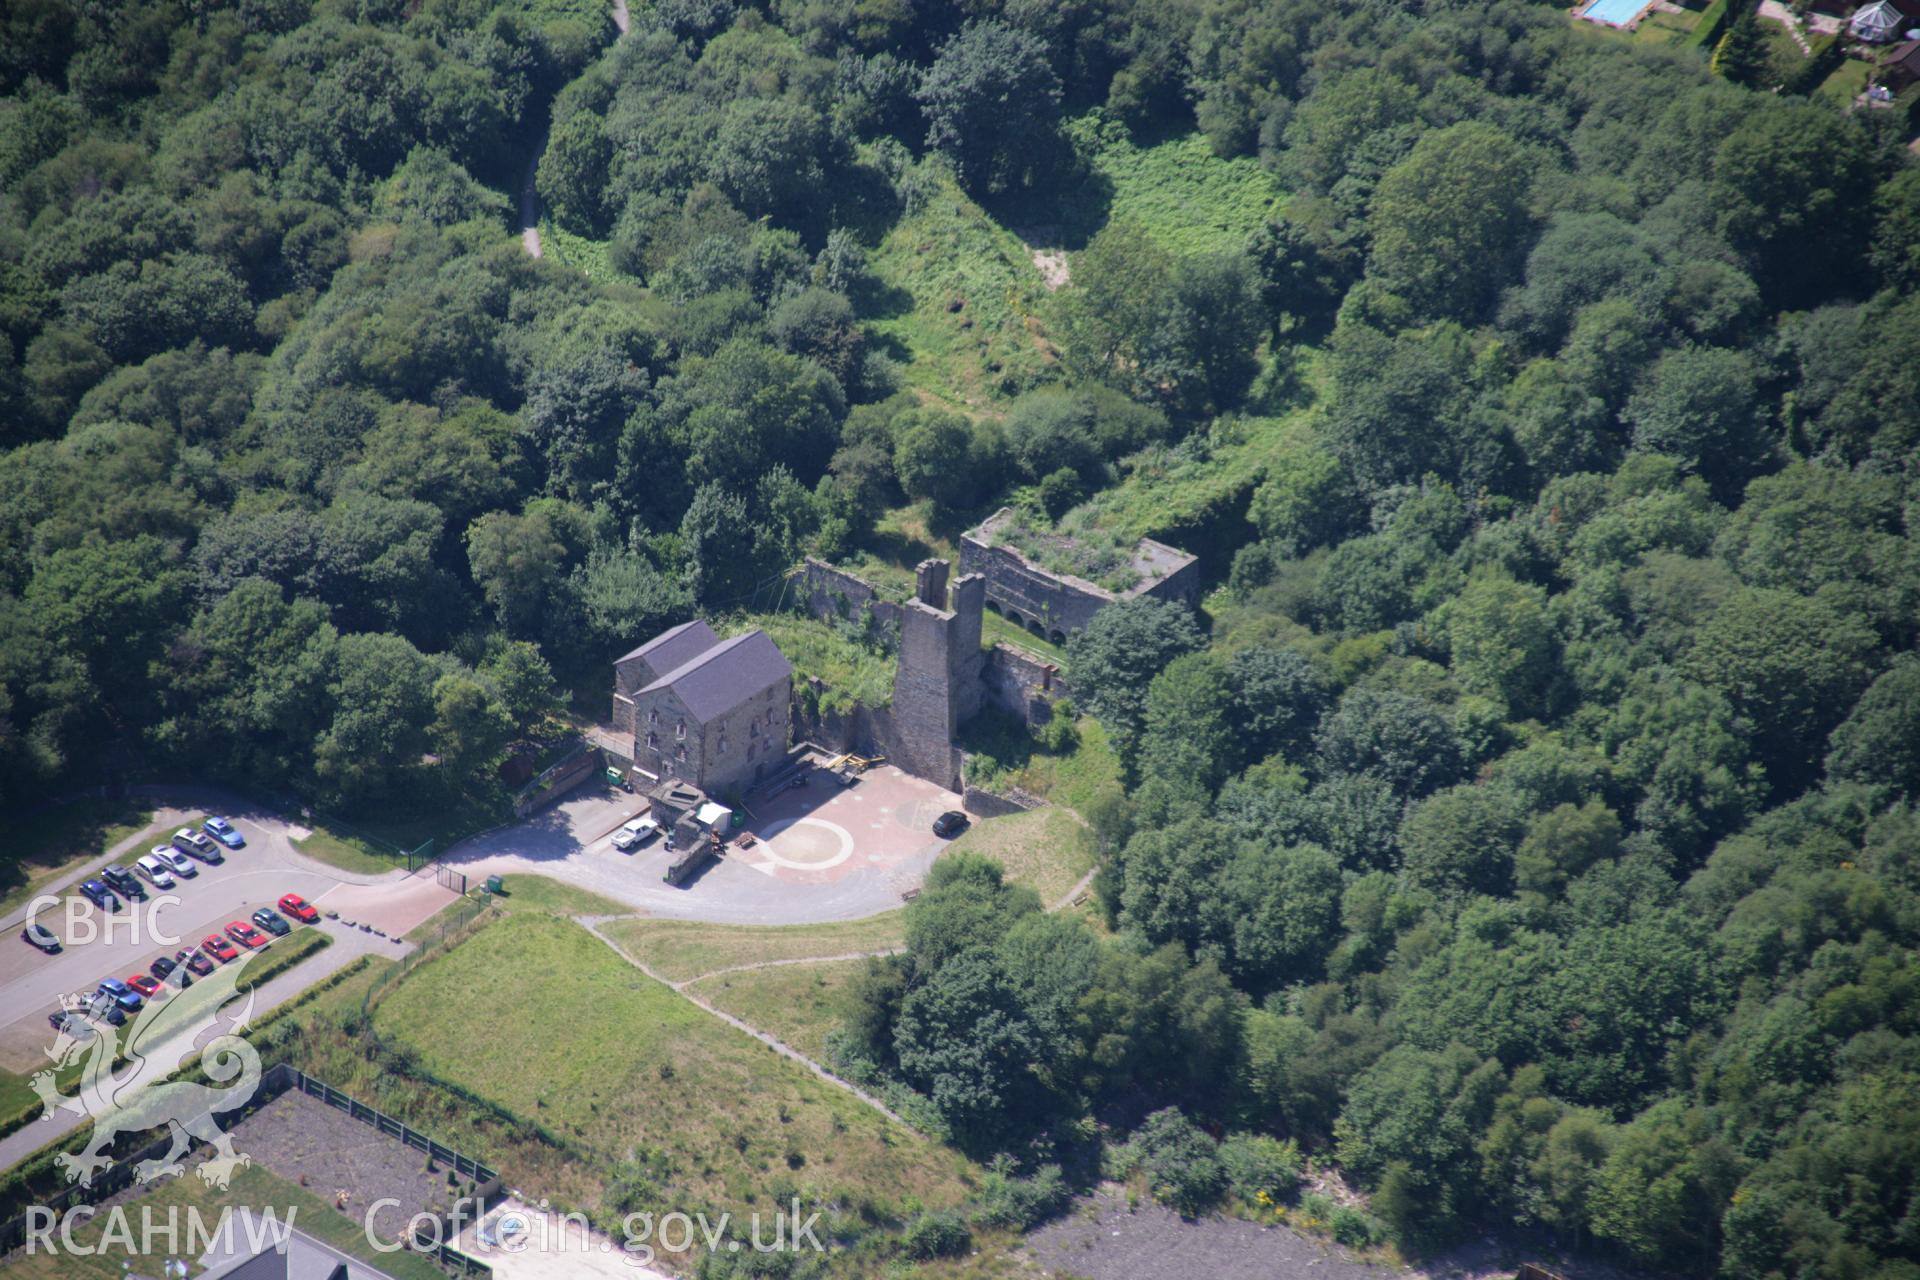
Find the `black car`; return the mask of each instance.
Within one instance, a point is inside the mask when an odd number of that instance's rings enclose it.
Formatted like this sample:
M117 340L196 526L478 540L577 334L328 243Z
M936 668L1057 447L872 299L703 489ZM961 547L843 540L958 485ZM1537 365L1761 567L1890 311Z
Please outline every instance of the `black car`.
M92 1028L79 1016L64 1010L59 1010L49 1014L49 1023L56 1032L63 1032L78 1040L87 1040L95 1034Z
M286 936L291 930L291 925L276 912L269 908L262 908L252 913L251 920L273 936Z
M60 953L61 945L57 937L45 927L36 923L29 923L22 930L22 938L29 944L48 954Z
M959 811L948 811L939 816L932 825L933 834L941 838L950 838L965 830L970 823L965 814Z
M145 900L147 896L145 888L139 880L126 868L116 865L103 869L99 877L111 888L130 901Z
M152 962L149 971L156 980L164 981L179 967L174 960L163 956Z
M110 911L118 910L121 902L102 881L89 879L79 886L79 892L97 907Z

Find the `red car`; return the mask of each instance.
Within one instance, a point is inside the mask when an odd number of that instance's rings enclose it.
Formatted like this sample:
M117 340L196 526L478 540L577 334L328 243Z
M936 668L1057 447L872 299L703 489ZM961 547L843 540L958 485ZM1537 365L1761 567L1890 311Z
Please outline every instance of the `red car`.
M148 974L142 973L131 976L127 979L128 985L145 997L152 998L160 992L161 988L160 983Z
M266 945L267 939L258 929L251 925L238 921L231 921L226 927L226 934L248 950L257 949Z
M230 962L237 958L239 953L232 943L217 933L204 938L201 945L204 952L223 962Z
M282 913L304 923L316 923L320 917L318 911L297 894L289 893L279 900L278 905Z
M178 952L175 959L193 973L205 976L214 970L213 962L197 949L191 949Z

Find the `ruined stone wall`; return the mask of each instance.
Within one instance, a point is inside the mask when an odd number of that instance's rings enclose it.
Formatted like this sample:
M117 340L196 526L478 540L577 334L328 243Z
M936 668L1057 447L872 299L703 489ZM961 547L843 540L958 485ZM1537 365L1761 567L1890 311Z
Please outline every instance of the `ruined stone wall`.
M869 612L888 628L898 628L901 622L902 608L898 603L880 598L875 588L857 576L809 556L792 580L803 608L813 617L823 620L851 620L863 611Z
M963 574L979 574L985 579L985 600L1021 627L1056 642L1087 624L1114 597L1098 588L1054 575L1027 560L1018 550L1006 545L988 546L967 534L961 538L960 567Z
M1057 666L1002 642L987 652L980 685L985 702L1018 717L1030 727L1047 723L1051 719L1053 703L1070 694Z
M1197 608L1202 594L1200 563L1197 559L1192 559L1163 578L1139 591L1140 595Z

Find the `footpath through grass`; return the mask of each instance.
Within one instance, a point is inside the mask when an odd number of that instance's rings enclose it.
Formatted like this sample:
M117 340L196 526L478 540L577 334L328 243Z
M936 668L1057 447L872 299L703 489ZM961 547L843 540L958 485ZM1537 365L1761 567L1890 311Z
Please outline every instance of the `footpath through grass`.
M828 1061L827 1036L845 1021L850 1011L849 996L851 984L869 961L860 959L797 964L719 974L692 982L687 989L722 1010L767 1033L817 1061Z
M824 957L890 949L904 945L904 909L858 920L794 926L734 926L665 919L637 919L609 922L602 930L655 973L669 981L680 982L741 965Z
M867 1222L895 1221L924 1207L957 1204L976 1186L977 1171L960 1156L898 1125L645 976L579 926L548 916L521 913L496 922L403 980L375 1009L379 1034L405 1046L427 1071L545 1128L581 1152L603 1184L625 1179L601 1205L615 1210L638 1185L645 1207L657 1212L704 1207L763 1212L792 1196L838 1206L841 1213Z

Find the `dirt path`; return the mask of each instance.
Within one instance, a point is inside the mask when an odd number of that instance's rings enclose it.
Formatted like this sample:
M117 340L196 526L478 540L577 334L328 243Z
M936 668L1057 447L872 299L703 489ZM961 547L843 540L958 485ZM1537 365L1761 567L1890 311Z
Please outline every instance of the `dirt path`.
M908 1128L913 1127L878 1098L839 1076L825 1066L781 1041L715 1006L699 995L686 989L686 983L668 982L600 930L600 925L611 920L633 918L626 916L601 917L579 916L576 921L628 963L650 978L667 986L705 1011L805 1067L825 1082L847 1092L887 1118Z
M543 246L539 227L541 212L536 186L537 166L547 147L550 129L543 127L537 144L529 157L519 198L519 212L522 246L529 256L539 260L543 255ZM612 13L614 23L620 36L625 36L630 28L630 15L626 0L613 0Z

